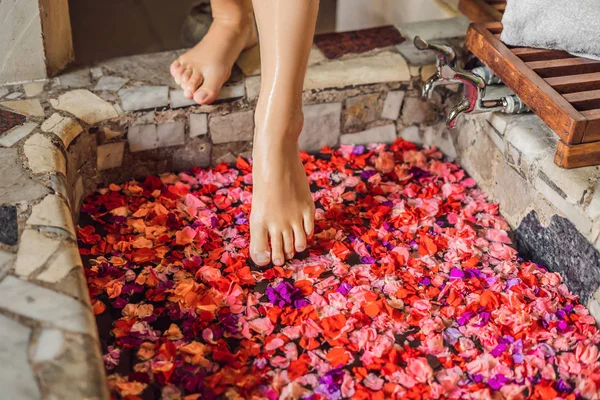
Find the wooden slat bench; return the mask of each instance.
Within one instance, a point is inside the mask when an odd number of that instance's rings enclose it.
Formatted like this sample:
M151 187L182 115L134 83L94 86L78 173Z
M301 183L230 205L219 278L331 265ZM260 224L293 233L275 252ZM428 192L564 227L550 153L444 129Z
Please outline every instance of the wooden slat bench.
M516 47L508 46L501 42L500 37L503 28L500 20L506 4L506 0L461 0L460 9L470 18L478 23L472 24L467 34L466 47L496 74L509 87L559 136L555 162L559 166L566 168L573 168L592 165L600 165L600 61L577 57L563 51Z

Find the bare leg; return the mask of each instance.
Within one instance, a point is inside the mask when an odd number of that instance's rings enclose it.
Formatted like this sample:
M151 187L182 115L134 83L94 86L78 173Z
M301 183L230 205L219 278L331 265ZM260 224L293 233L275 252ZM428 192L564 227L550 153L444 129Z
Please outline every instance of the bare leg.
M193 98L198 104L209 104L216 99L222 86L230 76L233 65L242 50L256 44L256 35L252 10L251 0L211 0L213 22L204 38L195 46L172 63L170 70L175 80L182 88L186 97Z
M260 94L255 116L256 126L253 155L253 200L250 224L251 236L250 252L254 262L263 266L271 262L281 266L287 258L293 257L296 251L303 251L306 246L306 237L312 234L315 210L305 172L299 157L298 138L303 126L302 101L302 89L309 54L314 33L319 0L253 0L260 40L262 78Z

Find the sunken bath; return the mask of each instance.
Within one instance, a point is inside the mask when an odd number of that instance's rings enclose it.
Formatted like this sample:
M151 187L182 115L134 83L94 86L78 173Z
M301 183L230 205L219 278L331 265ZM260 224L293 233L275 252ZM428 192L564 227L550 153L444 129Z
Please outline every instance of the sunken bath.
M454 132L445 129L444 116L458 93L442 88L430 102L420 99L421 82L432 73L432 58L419 55L391 27L359 34L350 53L339 52L334 44L345 36L321 38L313 48L304 94L306 124L300 146L314 155L324 146L341 149L323 151L315 160L305 157L309 171L325 173L313 186L323 215L313 249L284 268L259 270L244 261L244 220L247 209L249 157L258 84L256 53L246 52L238 62L240 73L229 83L218 105L194 107L173 84L165 71L175 52L111 60L46 82L9 85L1 101L3 120L15 120L0 138L5 169L1 216L8 229L3 232L0 302L4 343L12 343L9 357L18 376L2 373L3 385L14 397L107 398L111 395L173 398L190 393L275 396L269 386L293 397L399 394L420 398L426 389L444 393L442 370L451 370L450 382L463 373L473 391L523 390L520 378L500 368L479 374L446 354L460 352L519 366L541 357L547 364L565 362L592 371L598 336L592 315L570 294L575 292L597 318L597 254L590 243L592 214L587 185L565 188L568 179L547 165L554 134L534 116L479 115L462 118ZM556 384L547 369L525 389L539 396L590 392L590 381L569 376ZM553 311L534 315L536 331L521 329L522 321L499 319L489 311L510 305L540 303ZM478 253L457 262L448 253L448 240L470 211L467 244L477 247ZM532 349L523 337L550 331L552 340L575 336L577 343L553 359L545 345ZM374 352L349 346L347 342L366 343L373 328L373 338L400 367L398 371L385 370L391 359L363 364ZM559 284L558 276L516 258L509 227L482 193L486 193L516 234L517 246L561 275L569 288ZM557 235L568 231L572 249L568 259L542 260ZM494 343L471 339L486 329L497 328L500 320L506 322ZM201 295L207 286L226 293L217 309ZM290 329L305 311L308 327L304 341ZM166 227L164 235L148 236L136 220ZM582 203L554 196L552 190L585 195ZM256 369L237 373L241 385L234 389L230 371L249 365ZM190 292L196 324L187 322L186 296ZM240 313L237 288L253 308ZM434 29L428 22L404 28L421 32ZM215 384L218 370L231 383L222 388ZM377 319L390 322L393 332L383 333ZM427 315L427 327L414 325L420 315ZM587 182L597 183L595 171L586 170ZM301 384L290 384L285 377L304 377ZM401 229L413 225L418 215L421 230ZM452 315L447 307L462 307L469 306ZM440 39L460 43L454 34ZM448 160L458 160L466 174ZM388 147L369 147L373 143L388 143ZM546 187L537 182L542 170ZM257 354L239 352L245 346ZM355 305L341 306L350 297ZM201 236L212 239L199 245ZM550 294L559 300L549 305ZM188 171L174 176L169 171Z

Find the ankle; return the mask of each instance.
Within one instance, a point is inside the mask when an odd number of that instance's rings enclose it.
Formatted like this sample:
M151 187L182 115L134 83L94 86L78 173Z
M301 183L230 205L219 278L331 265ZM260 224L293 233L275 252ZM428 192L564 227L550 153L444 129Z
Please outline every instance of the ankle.
M281 107L281 105L268 107L260 101L257 105L254 117L255 125L255 129L254 142L267 142L275 145L279 143L283 146L288 147L290 143L297 143L300 134L303 128L304 118L301 106L285 107Z
M215 10L214 8L212 13L213 19L213 23L227 28L236 31L236 33L247 33L252 27L254 23L254 19L251 10L246 10L241 8L229 7L223 10Z

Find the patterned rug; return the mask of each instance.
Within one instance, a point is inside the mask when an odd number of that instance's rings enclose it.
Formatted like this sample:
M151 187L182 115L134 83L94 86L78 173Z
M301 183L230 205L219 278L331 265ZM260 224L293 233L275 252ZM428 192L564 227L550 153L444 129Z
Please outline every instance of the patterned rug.
M240 158L235 166L222 165L109 186L88 197L82 209L79 242L103 347L109 387L115 399L443 399L555 399L597 398L600 390L599 333L593 318L563 284L559 275L520 258L512 245L508 225L472 179L435 149L422 150L400 139L392 145L344 146L337 150L325 149L317 156L302 155L317 208L316 227L309 249L282 267L257 268L248 258L248 217L251 201L251 163Z

